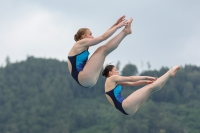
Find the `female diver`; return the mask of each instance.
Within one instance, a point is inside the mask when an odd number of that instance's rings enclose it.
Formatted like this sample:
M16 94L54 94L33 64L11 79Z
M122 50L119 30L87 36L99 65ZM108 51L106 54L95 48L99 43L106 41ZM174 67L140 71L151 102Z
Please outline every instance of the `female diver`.
M172 68L162 76L159 78L152 77L148 76L119 76L119 74L115 66L111 65L107 65L109 66L106 66L102 73L102 75L106 77L105 86L105 93L108 100L113 106L124 114L127 115L133 115L147 99L152 93L161 89L165 84L170 77L174 77L176 73L180 68L180 66L175 66ZM147 84L147 85L137 90L130 95L126 98L125 99L121 96L121 92L122 86L138 86L143 84Z
M132 19L131 17L129 21L125 20L125 16L121 16L117 21L117 22L102 35L98 37L94 38L90 30L86 28L80 28L74 37L74 38L76 42L68 54L68 67L70 72L72 76L77 82L79 84L84 87L93 87L96 83L98 79L100 73L103 66L104 61L107 55L117 48L121 41L128 35L132 33L131 27ZM110 40L105 44L99 47L89 59L88 61L88 58L89 54L88 50L90 46L96 45L107 39L116 32L119 28L123 27L124 26L125 26L123 30L120 33Z

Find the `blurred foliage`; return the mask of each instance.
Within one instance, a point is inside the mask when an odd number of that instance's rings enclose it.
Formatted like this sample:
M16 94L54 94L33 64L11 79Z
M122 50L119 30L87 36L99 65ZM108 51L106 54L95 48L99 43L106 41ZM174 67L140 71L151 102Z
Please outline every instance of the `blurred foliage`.
M8 58L6 67L0 67L0 133L122 133L128 133L132 132L137 133L200 133L200 117L199 113L200 109L200 67L189 65L182 67L175 77L169 80L163 89L151 95L147 101L138 111L135 115L129 116L124 115L109 104L104 94L104 86L105 78L100 76L96 85L92 88L84 88L78 85L70 75L67 67L67 63L52 59L47 59L28 57L26 61L15 63L10 63ZM169 68L164 67L159 70L150 70L142 72L140 75L154 76L158 77L165 73ZM122 70L122 75L138 74L137 68L135 65L128 63ZM128 95L140 87L125 87L123 91L123 95Z

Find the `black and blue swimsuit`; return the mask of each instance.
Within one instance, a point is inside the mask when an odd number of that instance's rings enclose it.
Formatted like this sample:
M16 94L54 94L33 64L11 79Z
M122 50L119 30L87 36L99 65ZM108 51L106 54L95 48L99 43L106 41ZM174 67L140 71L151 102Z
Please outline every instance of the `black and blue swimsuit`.
M116 108L123 113L123 114L128 115L124 110L122 106L122 103L124 99L121 95L122 87L121 85L117 85L115 88L107 92L104 93L108 95L109 95L112 100L113 101Z
M69 61L70 61L72 66L72 70L71 74L73 78L77 81L78 84L82 86L79 82L78 79L78 75L80 71L82 71L88 59L89 54L90 54L88 50L86 50L81 53L74 56L68 56Z

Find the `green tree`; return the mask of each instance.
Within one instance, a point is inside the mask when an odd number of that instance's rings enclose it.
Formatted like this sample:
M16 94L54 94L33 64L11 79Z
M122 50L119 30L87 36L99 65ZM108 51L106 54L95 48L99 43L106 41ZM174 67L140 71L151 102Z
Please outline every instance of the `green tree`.
M122 75L124 76L128 76L137 75L138 73L137 67L135 65L128 63L130 64L125 65L125 66L122 71Z

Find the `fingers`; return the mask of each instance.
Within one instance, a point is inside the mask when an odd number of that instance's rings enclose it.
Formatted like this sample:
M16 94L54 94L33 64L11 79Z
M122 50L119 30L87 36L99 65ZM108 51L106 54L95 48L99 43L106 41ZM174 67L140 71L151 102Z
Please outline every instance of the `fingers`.
M123 16L119 18L117 22L119 23L123 21L124 21L126 16L124 14Z
M125 19L121 22L125 23L128 23L128 20Z
M153 81L157 80L157 77L148 77L149 80L153 80Z
M122 19L123 19L127 16L123 15L123 16L119 18Z
M119 27L126 26L128 23L128 21L126 20L124 20L118 24Z
M154 82L155 81L148 81L148 84L150 84Z
M127 20L126 20L122 22L122 26L126 26L128 24Z
M147 83L145 84L150 84L154 82L155 81L148 80L144 81Z

